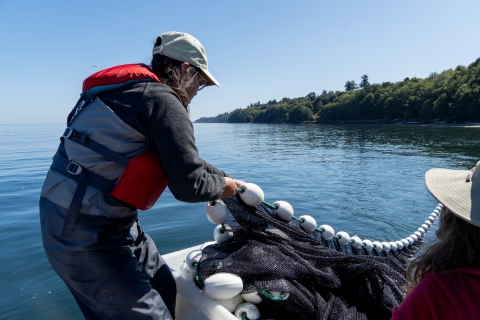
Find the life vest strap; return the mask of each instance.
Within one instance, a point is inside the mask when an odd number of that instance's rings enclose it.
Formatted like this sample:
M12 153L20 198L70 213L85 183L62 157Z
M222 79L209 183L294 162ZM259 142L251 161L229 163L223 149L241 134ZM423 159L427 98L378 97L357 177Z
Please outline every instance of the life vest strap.
M62 137L62 138L71 140L82 145L116 163L124 167L129 163L129 159L116 152L115 152L101 144L96 142L88 137L86 134L76 131L69 127L67 127Z
M72 199L69 209L65 218L64 224L62 229L61 236L63 238L70 238L74 227L77 216L77 214L81 207L83 198L87 188L88 182L85 171L82 169L79 175L78 184Z
M108 194L115 186L115 182L107 179L83 167L76 162L67 160L58 150L53 159L51 169L71 179L78 181L77 187L75 191L67 213L61 233L61 237L66 238L70 238L74 227L77 215L81 207L83 198L85 194L87 186L90 186L103 192Z
M85 168L81 167L77 162L71 161L67 159L57 151L58 152L54 155L52 164L50 168L55 171L67 177L79 182L81 173L83 172L88 182L88 185L96 189L108 194L114 188L116 181L112 181L108 179ZM77 169L71 167L75 164L81 168L81 171L77 171L80 173L74 174L73 170Z

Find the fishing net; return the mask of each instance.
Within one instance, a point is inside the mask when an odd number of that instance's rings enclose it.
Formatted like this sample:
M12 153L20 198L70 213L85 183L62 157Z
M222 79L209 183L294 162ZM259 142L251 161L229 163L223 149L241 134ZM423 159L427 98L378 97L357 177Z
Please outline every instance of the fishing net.
M275 211L263 204L255 207L249 206L238 196L223 200L230 213L222 227L226 231L232 231L234 236L229 242L206 246L197 267L196 285L200 287L207 278L217 273L231 273L239 276L243 282L243 294L258 292L263 301L257 305L264 319L390 319L392 308L400 304L404 297L406 289L406 266L422 241L422 236L412 244L400 249L387 252L368 251L364 248L355 249L352 245L340 245L336 237L327 242L318 232L310 233L297 218L287 222L277 218Z

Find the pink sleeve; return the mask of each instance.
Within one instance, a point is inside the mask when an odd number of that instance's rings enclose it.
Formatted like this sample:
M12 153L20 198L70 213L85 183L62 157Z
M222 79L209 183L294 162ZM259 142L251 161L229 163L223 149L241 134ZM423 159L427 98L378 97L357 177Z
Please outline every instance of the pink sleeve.
M454 305L441 285L433 278L427 275L406 297L399 307L395 307L392 311L392 319L399 320L422 319L422 320L435 319L454 319L457 317Z

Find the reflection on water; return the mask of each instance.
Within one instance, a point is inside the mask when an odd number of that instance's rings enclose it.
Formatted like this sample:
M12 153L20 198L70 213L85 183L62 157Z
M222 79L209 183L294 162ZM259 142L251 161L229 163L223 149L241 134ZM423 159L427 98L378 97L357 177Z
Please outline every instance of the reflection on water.
M266 201L287 200L294 206L296 216L307 214L314 216L318 224L330 224L337 231L343 231L373 240L397 240L409 235L424 221L437 203L424 188L423 175L431 167L470 168L480 157L480 128L468 128L404 126L247 124L195 124L197 145L203 158L234 177L258 184L265 192ZM38 196L45 174L64 128L60 125L42 126L8 126L0 126L0 138L3 143L0 155L0 202L3 212L0 216L0 233L5 245L3 252L4 261L0 275L0 300L4 318L53 319L82 319L80 312L64 285L51 269L44 255L39 233L38 210ZM162 254L211 240L214 226L204 217L203 204L187 204L176 201L167 191L153 209L140 213L140 221L155 241Z

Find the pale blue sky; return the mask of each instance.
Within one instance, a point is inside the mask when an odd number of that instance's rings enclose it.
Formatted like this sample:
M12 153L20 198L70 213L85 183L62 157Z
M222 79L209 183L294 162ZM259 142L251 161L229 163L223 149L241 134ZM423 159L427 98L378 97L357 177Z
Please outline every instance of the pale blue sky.
M399 81L406 77L426 77L430 73L469 64L480 56L480 0L400 0L245 1L168 1L128 0L106 1L66 1L0 0L0 123L62 123L79 96L83 79L97 70L93 65L105 68L118 64L141 62L149 64L153 40L162 32L175 30L190 33L199 39L207 50L210 70L221 84L220 88L210 87L200 92L191 104L191 120L206 116L212 116L246 106L252 102L303 96L312 91L319 93L323 90L342 90L347 79L359 82L361 75L368 74L370 82Z

